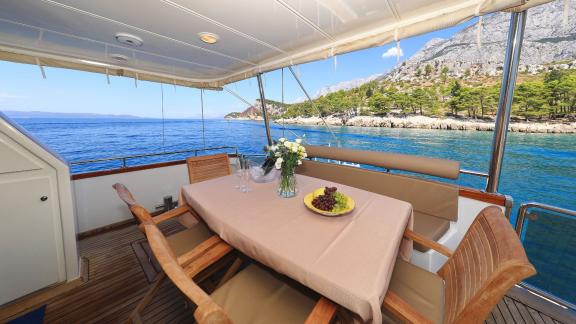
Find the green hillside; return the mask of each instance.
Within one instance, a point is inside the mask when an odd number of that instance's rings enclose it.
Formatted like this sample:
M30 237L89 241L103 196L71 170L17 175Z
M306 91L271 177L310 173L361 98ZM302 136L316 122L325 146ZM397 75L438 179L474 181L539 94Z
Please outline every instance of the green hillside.
M383 80L370 82L350 90L343 90L322 96L314 100L314 105L305 102L289 105L281 116L274 116L283 118L337 115L344 120L357 115L367 115L382 116L390 113L432 116L458 116L476 118L494 117L497 108L501 77L471 76L469 71L465 71L463 78L448 78L448 68L441 68L440 77L432 77L432 66L428 65L422 69L417 70L412 81L391 82ZM512 114L513 118L527 120L549 120L576 117L576 69L557 70L533 75L519 73L515 94Z

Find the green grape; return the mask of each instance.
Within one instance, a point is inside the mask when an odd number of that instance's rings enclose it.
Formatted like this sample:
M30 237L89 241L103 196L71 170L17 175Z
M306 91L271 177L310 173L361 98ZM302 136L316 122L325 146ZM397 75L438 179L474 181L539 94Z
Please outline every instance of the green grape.
M336 201L336 202L332 210L334 212L339 212L346 209L348 204L347 197L341 193L340 192L336 192L332 194Z

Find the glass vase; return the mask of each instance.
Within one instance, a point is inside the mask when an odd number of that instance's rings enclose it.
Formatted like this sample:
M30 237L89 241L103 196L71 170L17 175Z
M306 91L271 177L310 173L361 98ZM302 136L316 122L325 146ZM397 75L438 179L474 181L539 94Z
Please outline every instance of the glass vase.
M296 177L294 172L294 168L290 168L286 169L282 168L280 176L278 182L278 188L277 192L280 197L286 198L290 198L296 196L297 192L297 188Z

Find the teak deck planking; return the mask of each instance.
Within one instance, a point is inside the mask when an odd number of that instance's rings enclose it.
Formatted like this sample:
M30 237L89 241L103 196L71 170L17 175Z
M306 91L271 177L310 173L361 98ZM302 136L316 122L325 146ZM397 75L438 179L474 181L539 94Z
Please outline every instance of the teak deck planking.
M45 323L120 323L125 321L151 285L148 281L131 244L145 239L135 224L125 227L82 239L78 242L81 256L87 260L88 268L88 277L85 283L48 301L46 310ZM498 305L486 320L488 324L536 323L555 324L574 322L574 314L556 316L554 312L544 311L528 305L521 293L510 293ZM185 299L183 294L167 279L160 288L151 303L146 307L142 317L144 322L187 323L194 323L192 305ZM165 233L175 232L183 228L175 221L169 221L160 226ZM0 318L0 322L6 320Z

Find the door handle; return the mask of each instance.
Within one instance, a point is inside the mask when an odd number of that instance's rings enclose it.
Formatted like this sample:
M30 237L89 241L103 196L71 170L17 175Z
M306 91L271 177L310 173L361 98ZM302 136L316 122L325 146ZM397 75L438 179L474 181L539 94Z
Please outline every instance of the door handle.
M43 196L39 199L43 202L48 200L48 197L46 196Z

